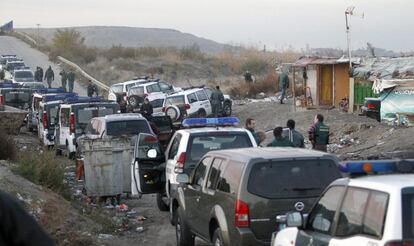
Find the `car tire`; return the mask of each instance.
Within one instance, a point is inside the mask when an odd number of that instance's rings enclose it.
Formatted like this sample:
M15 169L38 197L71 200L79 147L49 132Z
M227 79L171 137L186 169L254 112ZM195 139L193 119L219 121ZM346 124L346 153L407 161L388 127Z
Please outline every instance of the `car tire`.
M62 156L62 150L57 148L55 150L55 155L58 156Z
M167 107L165 111L165 114L170 117L173 122L177 121L180 117L180 115L181 113L179 108L175 105L171 105Z
M69 152L68 157L68 159L73 160L75 160L76 154L76 152Z
M212 240L212 245L215 246L224 246L224 243L221 231L221 230L219 227L215 229Z
M181 208L182 207L178 207L177 212L177 219L175 227L176 229L176 236L177 246L194 246L195 241L195 237L191 232L183 219L183 212Z
M169 204L166 203L163 198L167 197L166 196L166 194L157 193L156 196L156 200L157 206L160 211L169 211Z
M138 96L134 95L133 95L129 97L128 100L129 105L133 107L134 108L138 107L139 103L139 99Z
M230 116L232 113L232 107L231 102L224 102L223 107L223 116Z
M199 118L206 118L207 116L206 111L203 109L199 109L198 114L197 114Z

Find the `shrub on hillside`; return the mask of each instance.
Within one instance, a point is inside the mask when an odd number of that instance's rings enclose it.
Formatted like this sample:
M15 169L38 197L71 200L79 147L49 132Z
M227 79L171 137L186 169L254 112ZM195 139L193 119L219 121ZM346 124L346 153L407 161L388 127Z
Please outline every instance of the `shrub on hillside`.
M263 79L259 80L254 83L245 83L244 81L239 83L239 84L234 86L229 89L229 93L232 98L240 99L247 98L254 98L260 93L270 94L274 93L278 91L278 86L277 79L275 75L269 74Z
M14 140L13 137L7 134L6 134L5 130L1 129L0 130L0 160L14 160L16 156L16 145Z
M254 74L262 74L268 69L269 63L264 60L260 58L256 57L252 57L250 58L249 58L241 65L241 69L240 73L244 73L245 71L249 71Z

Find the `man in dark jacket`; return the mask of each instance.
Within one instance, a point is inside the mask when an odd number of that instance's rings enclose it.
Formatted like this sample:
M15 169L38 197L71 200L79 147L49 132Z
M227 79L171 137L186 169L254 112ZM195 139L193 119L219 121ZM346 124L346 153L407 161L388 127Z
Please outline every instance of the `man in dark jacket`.
M24 210L16 200L0 190L0 219L1 223L0 230L0 245L15 246L45 245L43 246L56 245L53 241L31 216Z
M276 127L273 132L274 138L274 140L266 146L269 147L294 147L293 143L287 138L282 136L283 130L283 128L281 127Z
M95 95L98 96L98 90L96 85L91 82L93 81L89 80L87 88L87 93L88 97L92 97L95 92Z
M75 77L75 72L74 74L73 70L70 70L67 75L68 87L69 92L71 93L73 92Z
M62 70L59 74L61 76L61 80L62 88L64 88L65 92L67 90L66 86L67 82L67 74L65 70Z
M286 131L286 135L283 136L286 137L294 144L294 147L304 148L305 147L304 142L304 136L299 132L295 130L295 121L291 119L290 118L287 122L287 126L288 130ZM285 131L284 132L285 134Z
M282 71L279 76L279 80L278 78L279 84L279 89L281 92L280 103L283 104L283 101L286 96L286 91L289 86L289 78L287 72L283 71Z
M221 91L219 86L216 86L216 89L212 91L212 93L210 99L212 110L213 117L218 117L222 110L222 104L224 100L224 96L222 92Z
M54 73L50 65L49 68L46 70L44 78L47 82L49 88L52 88L52 84L51 86L53 79L54 81Z
M153 108L149 101L149 99L147 97L144 99L144 103L141 105L140 109L140 113L149 121L151 121L153 112Z
M314 123L310 126L308 133L309 133L309 139L312 144L312 149L318 150L322 151L327 152L327 145L329 142L329 136L330 134L329 127L324 124L324 118L322 114L317 114L314 119Z
M256 122L254 119L250 118L247 118L245 124L245 128L250 131L254 138L258 146L260 144L260 140L259 135L255 132Z

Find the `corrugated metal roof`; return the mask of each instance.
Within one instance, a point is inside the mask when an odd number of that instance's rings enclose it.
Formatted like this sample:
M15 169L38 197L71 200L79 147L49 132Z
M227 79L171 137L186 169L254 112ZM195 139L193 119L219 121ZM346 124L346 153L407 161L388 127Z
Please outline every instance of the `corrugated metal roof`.
M313 61L319 58L315 57L303 57L296 61L293 65L295 67L304 67L308 65Z
M308 65L326 65L335 64L346 63L349 61L344 59L338 58L328 58L310 57L303 57L305 58L301 58L294 63L293 66L298 67L304 67Z

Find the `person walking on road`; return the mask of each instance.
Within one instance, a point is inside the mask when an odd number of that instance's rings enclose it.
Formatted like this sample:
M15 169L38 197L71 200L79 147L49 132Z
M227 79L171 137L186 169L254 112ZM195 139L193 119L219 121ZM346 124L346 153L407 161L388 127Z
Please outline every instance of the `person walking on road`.
M279 75L278 82L279 80L279 89L281 92L280 103L283 104L284 104L283 101L285 99L286 95L286 91L289 86L289 78L287 72L283 70L283 68L282 67L282 71Z
M276 127L273 132L274 138L274 140L266 146L269 147L294 147L294 144L286 137L282 137L283 129L282 127Z
M43 75L40 75L40 68L38 67L36 67L36 70L34 76L36 82L42 82Z
M295 121L291 119L290 118L287 122L288 134L289 135L284 137L286 137L293 143L294 147L304 148L305 147L304 142L304 136L299 132L295 130Z
M73 70L70 70L67 75L68 89L71 94L73 92L75 77L75 72L74 74Z
M152 120L153 108L149 101L150 100L146 97L145 96L144 102L141 106L140 109L140 113L149 121L151 121Z
M214 117L218 117L222 110L222 104L224 100L224 96L222 92L221 91L219 86L216 86L216 89L214 90L213 91L210 98L212 109L213 118Z
M64 69L58 74L61 76L61 79L62 89L63 87L66 92L67 90L66 86L67 82L67 74L65 70Z
M97 95L98 97L98 90L96 86L96 85L93 84L91 80L90 79L87 87L87 93L88 97L92 97L95 92L96 97Z
M314 123L310 126L308 133L309 135L309 139L312 144L312 149L327 152L327 145L329 142L329 136L330 134L329 127L324 124L324 118L322 114L317 114L314 119Z
M250 131L254 138L258 146L260 144L260 140L259 135L255 132L256 122L254 119L250 118L247 118L245 124L245 128Z
M54 81L54 73L50 65L49 68L46 70L44 78L47 82L49 88L52 88L52 81Z

